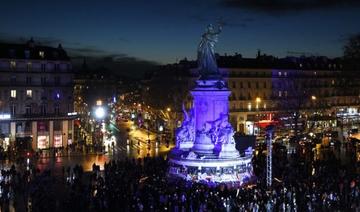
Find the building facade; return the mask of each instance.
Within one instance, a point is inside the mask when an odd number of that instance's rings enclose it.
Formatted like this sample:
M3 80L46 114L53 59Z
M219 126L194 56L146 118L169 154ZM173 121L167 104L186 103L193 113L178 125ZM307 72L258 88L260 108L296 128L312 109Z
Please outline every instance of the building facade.
M294 128L295 122L302 128L309 128L322 130L339 127L339 126L352 123L359 124L360 91L360 84L356 76L351 76L352 82L347 82L348 76L354 74L351 72L346 72L336 69L310 69L306 70L300 69L268 69L270 68L260 69L233 68L227 70L229 87L232 91L230 102L230 113L232 122L236 127L238 131L248 134L257 134L259 129L257 129L256 122L266 117L266 114L272 113L280 118L283 129Z
M34 150L64 147L72 143L74 139L73 125L75 116L73 106L73 74L72 65L67 54L60 44L57 48L38 45L31 39L25 44L8 44L4 43L0 44L0 85L1 89L0 94L0 125L2 145L5 149L8 145L16 147L20 141L26 142L28 147Z
M231 91L230 102L230 121L235 129L239 132L254 135L260 134L256 123L271 114L278 118L281 125L279 129L287 130L296 128L323 131L327 129L344 128L360 124L360 88L359 77L356 69L347 67L345 61L341 59L329 59L325 57L295 57L277 58L259 54L257 58L243 58L239 55L231 56L218 56L218 63L221 73L226 80ZM196 65L193 61L182 61L178 64L172 65L162 73L155 74L152 80L148 80L148 84L159 85L159 76L168 76L172 77L180 74L182 81L178 81L176 85L168 85L161 94L175 96L180 91L192 89L198 76ZM191 99L183 98L187 102L191 106ZM181 84L183 88L172 91ZM189 83L183 83L185 77ZM157 99L150 95L149 98ZM181 104L176 105L181 108Z

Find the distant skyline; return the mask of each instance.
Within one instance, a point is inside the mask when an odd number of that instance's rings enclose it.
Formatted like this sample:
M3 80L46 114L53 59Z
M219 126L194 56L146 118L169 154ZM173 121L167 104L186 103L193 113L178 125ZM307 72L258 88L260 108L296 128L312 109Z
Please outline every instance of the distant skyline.
M214 23L220 18L226 22L215 51L220 54L230 54L239 53L246 57L255 57L258 48L264 53L280 57L286 56L288 51L295 52L302 52L331 57L337 57L342 55L342 48L348 36L359 33L360 7L360 2L356 0L329 1L319 0L273 0L271 4L261 0L205 0L193 1L189 0L175 1L156 0L150 1L141 0L107 1L70 1L66 0L58 1L19 1L15 0L2 2L2 11L0 21L0 41L24 41L33 36L36 41L46 44L56 46L60 42L72 56L110 57L116 60L126 59L155 62L160 64L173 63L183 58L196 59L196 50L201 36L207 24Z

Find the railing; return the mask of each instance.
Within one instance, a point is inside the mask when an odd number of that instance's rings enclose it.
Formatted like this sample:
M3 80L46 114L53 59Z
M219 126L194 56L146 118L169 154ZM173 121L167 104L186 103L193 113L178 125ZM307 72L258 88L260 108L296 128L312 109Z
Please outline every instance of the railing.
M73 87L74 85L74 83L73 82L63 83L49 83L51 82L43 83L27 83L26 81L22 81L18 82L19 81L14 82L8 81L0 81L0 87L5 87L16 86L27 87L31 86L32 87Z

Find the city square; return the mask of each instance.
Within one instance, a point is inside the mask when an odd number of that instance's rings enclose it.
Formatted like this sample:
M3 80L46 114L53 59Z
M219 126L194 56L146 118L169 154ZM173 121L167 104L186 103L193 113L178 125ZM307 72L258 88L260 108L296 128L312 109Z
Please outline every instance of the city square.
M358 25L360 5L357 1L291 1L283 0L271 2L242 0L180 1L171 2L156 0L152 3L139 1L79 2L28 2L21 5L11 2L4 3L10 10L4 12L0 32L0 211L285 211L360 211L360 34Z

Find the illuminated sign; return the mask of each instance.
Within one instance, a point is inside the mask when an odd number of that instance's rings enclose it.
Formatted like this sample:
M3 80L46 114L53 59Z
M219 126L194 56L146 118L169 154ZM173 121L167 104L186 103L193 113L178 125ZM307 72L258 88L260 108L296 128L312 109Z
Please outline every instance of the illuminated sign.
M54 146L55 148L60 147L64 146L62 144L62 135L54 135Z
M49 148L49 136L40 135L42 136L38 136L37 141L37 143L38 149L42 149Z

